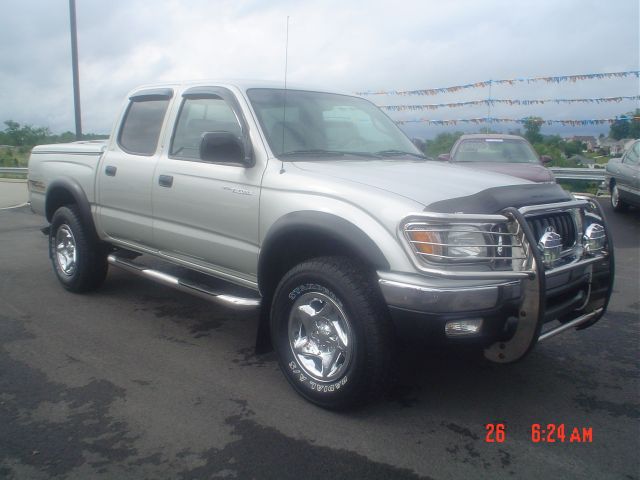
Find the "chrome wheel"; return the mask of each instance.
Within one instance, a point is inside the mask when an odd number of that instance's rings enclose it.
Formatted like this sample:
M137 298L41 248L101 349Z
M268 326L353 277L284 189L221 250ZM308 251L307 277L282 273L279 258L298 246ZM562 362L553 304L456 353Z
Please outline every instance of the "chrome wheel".
M354 345L349 322L346 315L342 309L333 299L326 295L318 292L310 292L302 295L294 302L288 319L289 344L294 356L302 370L308 375L318 381L325 382L330 382L340 377L346 369L351 359Z
M69 226L63 223L57 230L55 238L55 256L57 265L59 269L64 275L71 276L75 273L76 269L77 254L76 253L76 243L75 238Z

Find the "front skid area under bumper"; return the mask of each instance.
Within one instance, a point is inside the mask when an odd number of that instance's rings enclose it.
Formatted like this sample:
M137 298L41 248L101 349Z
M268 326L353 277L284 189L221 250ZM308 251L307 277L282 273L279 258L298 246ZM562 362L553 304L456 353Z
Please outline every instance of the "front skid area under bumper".
M610 232L606 231L607 243L603 251L556 269L547 270L537 248L531 248L533 272L528 278L515 280L509 279L478 282L440 281L427 284L416 281L417 276L378 272L381 291L396 324L402 328L422 323L425 331L436 332L443 338L446 322L462 319L482 319L482 327L477 335L450 337L454 339L480 341L485 347L485 358L498 363L511 363L523 357L540 341L572 328L581 329L591 326L601 318L606 310L612 289L614 273L613 251ZM519 222L530 245L537 245L534 236L522 214L517 209L508 209L504 212L511 215Z

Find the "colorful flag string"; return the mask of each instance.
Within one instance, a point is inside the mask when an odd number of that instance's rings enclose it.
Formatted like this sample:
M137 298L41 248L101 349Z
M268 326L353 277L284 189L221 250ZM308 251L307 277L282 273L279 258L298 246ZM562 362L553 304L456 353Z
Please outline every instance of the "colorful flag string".
M558 104L575 103L607 103L614 102L619 103L626 100L640 100L640 95L636 96L624 96L610 97L588 98L579 98L567 99L563 98L557 99L488 99L460 102L432 104L400 105L383 105L379 107L383 109L396 112L411 111L435 110L442 108L456 108L470 106L489 105L494 106L500 104L512 106L523 106L538 105L552 103Z
M547 125L558 124L564 126L577 126L594 125L611 124L617 121L624 121L629 120L636 121L640 121L640 116L626 117L628 116L621 116L616 118L596 119L574 119L552 120L547 120L536 118L522 118L518 119L506 118L482 117L476 118L442 120L422 118L403 120L395 120L396 124L402 125L412 123L424 123L437 126L450 126L460 124L509 123L523 124L533 120L535 122L541 125Z
M451 93L466 89L475 88L483 88L495 85L514 85L520 83L527 83L544 82L549 83L574 82L586 80L619 78L623 78L631 76L640 77L640 70L634 70L630 71L582 74L574 75L548 76L542 77L515 78L509 79L491 80L440 88L436 88L412 90L395 90L367 91L357 92L356 94L364 96L371 95L387 95L408 96L412 95L423 96L430 96L445 93Z

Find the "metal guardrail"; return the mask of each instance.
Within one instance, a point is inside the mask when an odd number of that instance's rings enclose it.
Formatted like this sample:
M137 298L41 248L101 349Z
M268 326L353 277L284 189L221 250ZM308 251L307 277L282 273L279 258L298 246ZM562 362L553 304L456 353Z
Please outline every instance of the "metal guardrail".
M28 172L28 168L26 167L0 167L0 174L22 174L26 175Z
M550 169L556 178L562 180L574 180L601 181L605 180L605 169L577 168L571 168L551 167Z

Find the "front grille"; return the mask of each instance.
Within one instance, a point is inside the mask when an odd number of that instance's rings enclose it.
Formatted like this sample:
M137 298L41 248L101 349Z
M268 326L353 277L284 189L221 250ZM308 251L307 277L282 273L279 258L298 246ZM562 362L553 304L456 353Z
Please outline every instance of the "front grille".
M548 227L552 227L554 231L562 237L562 247L564 251L574 246L576 237L576 229L572 215L568 212L557 212L555 213L548 213L541 215L527 217L527 221L534 234L535 239L539 240Z

